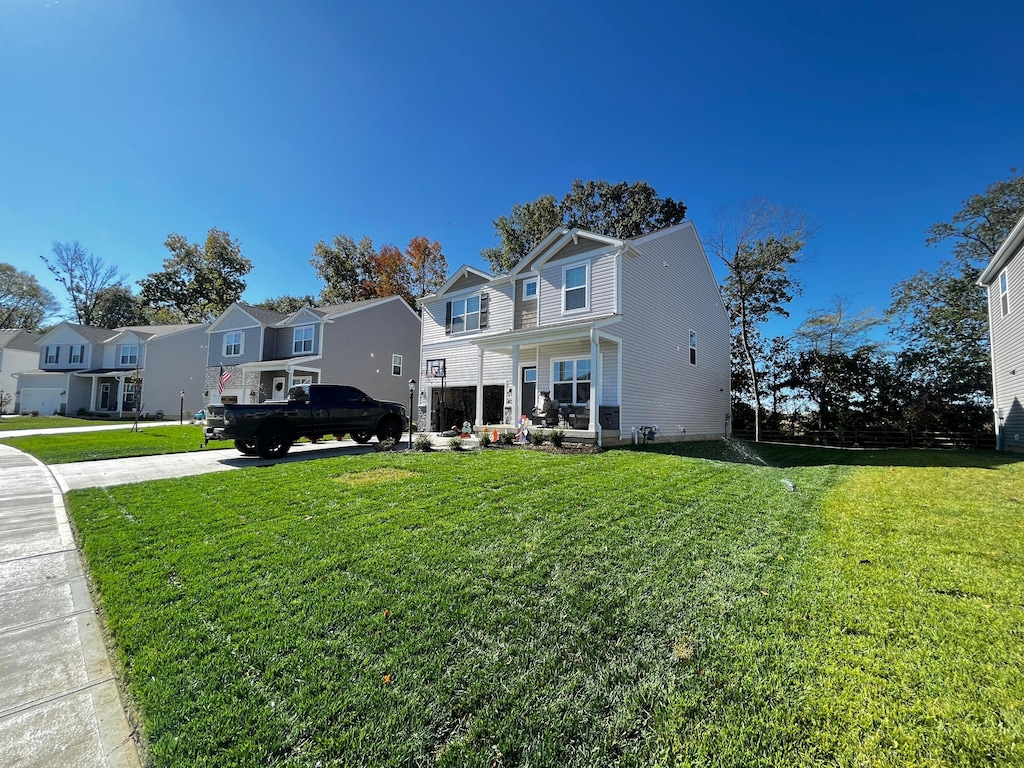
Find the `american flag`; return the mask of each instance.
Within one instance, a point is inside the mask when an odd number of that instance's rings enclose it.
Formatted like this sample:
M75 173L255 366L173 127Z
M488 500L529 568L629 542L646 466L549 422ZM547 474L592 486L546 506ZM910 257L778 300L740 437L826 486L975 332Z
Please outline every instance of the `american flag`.
M224 370L223 366L220 366L220 369L218 381L218 396L222 395L224 390L225 385L231 378L231 374Z

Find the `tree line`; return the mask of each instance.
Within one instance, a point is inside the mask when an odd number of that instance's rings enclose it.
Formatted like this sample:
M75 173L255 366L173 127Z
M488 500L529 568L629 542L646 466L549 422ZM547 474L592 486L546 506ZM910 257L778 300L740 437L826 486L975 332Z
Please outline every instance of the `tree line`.
M844 297L834 297L828 306L811 311L791 336L764 337L770 319L789 316L788 306L802 290L797 271L818 228L803 212L758 198L720 212L704 243L723 276L721 287L732 325L731 346L734 429L751 429L759 440L762 430L934 429L951 431L983 428L990 421L991 393L986 298L976 279L1024 212L1024 175L1012 175L967 199L949 221L936 223L926 233L927 246L952 243L951 257L940 261L934 271L923 270L893 286L890 306L880 315L853 311ZM51 256L41 258L68 295L68 318L81 324L112 328L133 325L209 322L242 296L252 264L228 232L212 228L201 245L173 232L164 243L169 252L162 269L141 279L134 293L119 270L75 243L54 243ZM684 221L686 204L660 195L646 182L575 181L561 198L546 194L492 220L498 244L479 252L495 274L507 272L557 227L578 227L617 238L631 238ZM316 242L309 261L323 285L318 295L268 297L256 306L287 313L304 306L324 306L399 294L415 308L417 298L433 293L448 279L448 263L440 243L423 236L413 237L404 250L341 234ZM59 301L30 274L0 262L0 328L39 328L59 311Z

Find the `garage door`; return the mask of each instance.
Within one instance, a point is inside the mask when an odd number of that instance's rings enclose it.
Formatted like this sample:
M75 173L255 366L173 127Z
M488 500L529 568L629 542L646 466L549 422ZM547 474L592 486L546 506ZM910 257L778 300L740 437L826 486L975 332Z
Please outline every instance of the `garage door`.
M51 415L59 411L61 404L61 390L57 388L29 388L21 390L19 407L20 413L28 413L38 411L40 415Z

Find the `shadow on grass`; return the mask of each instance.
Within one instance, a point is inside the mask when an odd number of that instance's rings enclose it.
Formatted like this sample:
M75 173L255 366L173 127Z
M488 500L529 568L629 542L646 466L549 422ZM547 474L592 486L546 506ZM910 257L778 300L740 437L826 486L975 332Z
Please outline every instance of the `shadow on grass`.
M993 469L1010 464L1024 463L1024 454L978 450L886 449L861 449L787 445L772 443L758 443L735 440L693 441L630 446L622 449L734 463L769 466L778 468L833 465L848 466L883 466L950 467Z
M250 467L266 467L280 464L293 463L329 458L353 455L360 455L374 452L376 447L372 444L362 444L335 446L303 443L292 447L289 453L282 457L274 459L266 459L256 456L235 455L219 459L219 463L237 468Z

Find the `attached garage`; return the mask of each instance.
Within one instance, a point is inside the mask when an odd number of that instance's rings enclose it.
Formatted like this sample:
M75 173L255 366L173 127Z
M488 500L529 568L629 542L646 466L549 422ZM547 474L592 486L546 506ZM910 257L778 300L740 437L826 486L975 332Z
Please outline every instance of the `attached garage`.
M41 415L52 415L61 411L62 405L62 390L58 388L27 388L20 391L20 401L18 407L21 414L37 412Z

